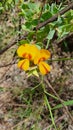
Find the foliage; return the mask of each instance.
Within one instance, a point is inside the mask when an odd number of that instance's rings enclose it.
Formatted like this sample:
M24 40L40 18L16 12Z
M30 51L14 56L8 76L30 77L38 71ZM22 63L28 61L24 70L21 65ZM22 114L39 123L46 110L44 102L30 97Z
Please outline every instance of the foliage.
M72 32L73 30L73 18L72 20L73 14L73 10L69 10L68 12L63 15L62 16L58 15L58 19L57 20L50 23L44 27L43 26L40 30L34 31L34 29L37 25L38 27L38 24L45 21L50 18L56 14L64 8L67 7L62 4L58 5L57 5L54 3L53 2L50 6L49 3L47 3L43 6L43 10L42 7L42 6L40 2L33 3L31 2L24 2L26 3L22 3L20 7L21 8L21 12L18 14L24 18L24 23L22 25L22 29L25 31L29 32L27 39L27 41L31 41L30 42L33 40L34 41L36 40L37 45L39 43L43 43L44 45L44 39L47 39L47 45L48 43L47 48L49 44L53 38L56 33L58 39L59 39L64 36L70 32Z

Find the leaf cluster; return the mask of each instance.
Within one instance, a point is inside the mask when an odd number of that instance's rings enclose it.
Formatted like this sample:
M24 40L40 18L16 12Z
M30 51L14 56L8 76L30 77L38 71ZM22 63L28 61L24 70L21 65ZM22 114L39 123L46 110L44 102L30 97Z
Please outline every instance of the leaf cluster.
M73 10L70 10L63 15L62 16L59 14L59 10L60 11L64 8L66 8L66 5L63 5L62 3L59 5L55 4L57 3L52 3L51 5L48 3L46 3L42 6L41 2L23 2L20 6L21 12L20 10L19 16L23 18L24 20L23 24L20 26L22 26L22 30L27 31L25 32L29 32L29 34L27 38L27 39L29 42L33 40L34 41L36 41L36 43L40 43L40 47L42 42L43 43L45 38L47 41L47 47L51 41L54 37L56 34L57 39L61 39L59 38L63 37L70 32L72 32L73 30ZM35 31L34 28L40 24L38 23L41 23L49 19L56 14L58 13L58 17L57 20L50 23L43 27L39 30Z

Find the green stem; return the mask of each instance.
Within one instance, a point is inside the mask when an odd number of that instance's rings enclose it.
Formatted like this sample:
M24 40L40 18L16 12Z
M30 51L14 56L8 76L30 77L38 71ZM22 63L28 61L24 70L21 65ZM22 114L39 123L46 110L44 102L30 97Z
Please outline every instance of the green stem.
M52 121L53 127L54 125L55 130L57 130L56 127L54 120L53 113L52 115L52 110L49 102L45 93L45 88L44 84L43 75L41 81L42 79L42 86L44 93L45 104L46 104L49 110L51 119Z
M30 90L32 91L39 87L42 83L41 81L40 83Z
M58 59L51 59L47 60L52 62L53 61L62 61L69 60L73 60L73 58L62 58Z
M57 100L59 100L57 97L49 93L45 90L44 89L45 94Z
M44 95L45 102L49 110L52 122L53 126L54 126L55 130L57 130L56 127L54 119L52 112L51 107L49 103L46 95Z

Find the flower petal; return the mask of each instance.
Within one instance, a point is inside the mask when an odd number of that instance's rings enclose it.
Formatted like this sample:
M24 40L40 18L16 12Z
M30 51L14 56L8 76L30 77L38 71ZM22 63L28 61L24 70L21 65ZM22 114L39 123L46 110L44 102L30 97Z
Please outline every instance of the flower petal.
M29 60L27 59L23 59L25 60L20 60L17 65L18 65L19 68L25 70L25 71L29 69Z
M50 52L48 50L42 49L40 50L39 51L36 56L34 60L34 64L39 64L40 61L44 61L48 59L49 57L50 59Z
M50 58L51 55L49 51L44 49L41 49L40 52L43 58L43 55L46 60L49 58Z
M38 64L39 68L39 69L42 75L44 75L48 73L49 71L50 73L51 68L48 64L42 61Z
M37 54L39 50L35 45L31 44L23 44L25 45L21 45L17 50L17 52L18 56L26 59L33 60L36 54L36 52Z
M30 44L25 44L18 47L20 48L17 49L17 53L19 57L23 57L24 58L23 54L27 52L27 51L29 47L28 45ZM27 50L26 49L27 47Z
M38 52L34 59L34 63L35 65L39 63L39 59L41 58L40 53L41 52Z
M32 44L31 43L29 50L30 54L32 55L32 59L30 60L34 60L35 56L38 54L39 50L36 45Z

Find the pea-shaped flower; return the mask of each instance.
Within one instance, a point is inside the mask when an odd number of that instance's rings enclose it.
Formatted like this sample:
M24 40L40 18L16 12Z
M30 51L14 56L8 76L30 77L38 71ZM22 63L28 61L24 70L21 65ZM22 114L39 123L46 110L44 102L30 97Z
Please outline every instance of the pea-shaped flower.
M48 50L42 49L38 49L38 47L36 45L32 44L26 44L19 46L19 48L17 49L17 53L19 57L24 58L22 59L18 62L18 67L26 71L29 70L30 62L30 61L35 65L33 66L37 65L42 75L43 75L47 74L50 70L50 66L45 62L44 61L50 58L50 52Z
M18 62L18 67L26 71L27 70L29 69L30 61L33 61L35 57L35 56L38 52L39 51L37 47L35 45L31 44L26 44L19 46L19 48L17 49L17 53L19 57L24 58Z
M50 58L50 52L47 50L43 49L42 48L36 56L34 60L34 64L37 64L42 75L44 75L48 73L48 71L49 73L51 69L50 65L49 65L45 62L44 61Z

